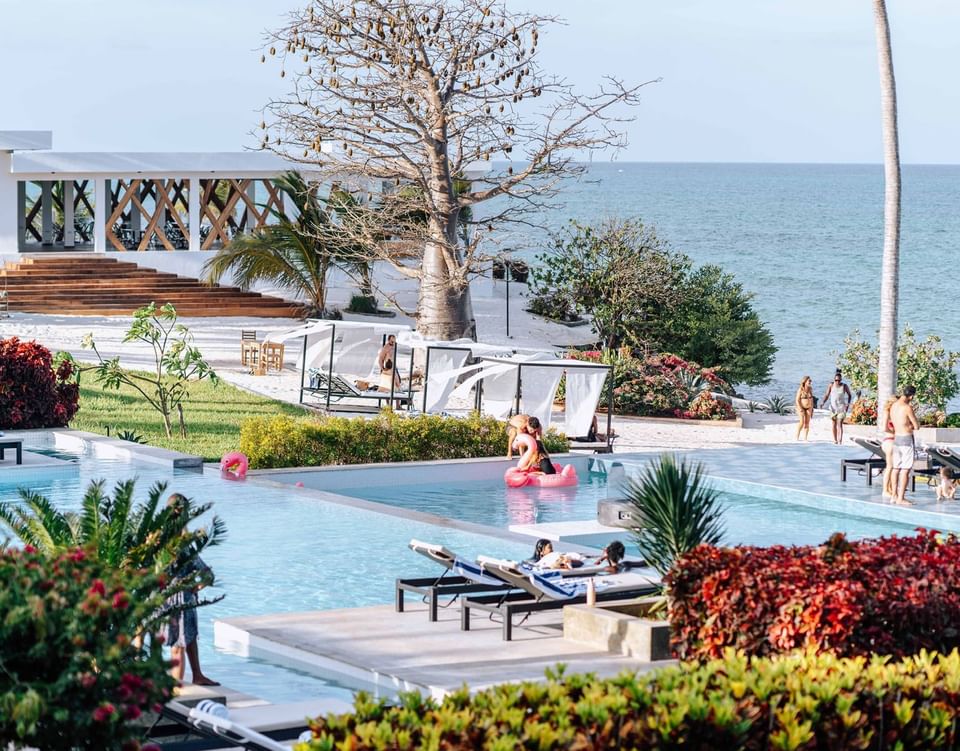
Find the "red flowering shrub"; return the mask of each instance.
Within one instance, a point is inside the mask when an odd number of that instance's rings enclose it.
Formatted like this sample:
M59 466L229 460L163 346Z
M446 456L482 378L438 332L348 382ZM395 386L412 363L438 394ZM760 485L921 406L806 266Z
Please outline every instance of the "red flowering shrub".
M568 356L574 359L611 364L614 368L614 406L617 413L645 416L677 416L692 419L722 419L718 414L727 416L725 407L706 404L699 405L693 413L691 400L706 389L724 391L729 387L714 369L703 369L697 364L671 354L649 355L643 358L637 357L627 349L616 351L569 351Z
M666 578L671 597L670 613L673 651L682 659L702 659L720 656L725 646L743 650L746 654L763 656L803 648L851 656L875 653L899 656L916 654L922 649L947 652L960 646L960 539L922 530L914 537L893 537L849 543L839 532L822 546L717 548L702 545L678 561Z
M862 397L854 402L852 406L849 421L851 423L861 425L876 425L878 417L877 408L877 402L875 398L864 398Z
M675 416L685 419L708 420L733 420L737 414L729 402L714 397L710 392L705 390L696 397L685 410L676 410Z
M146 648L135 646L133 638L162 606L157 577L147 573L127 574L110 568L81 548L49 558L28 547L23 550L10 549L0 552L0 651L0 739L15 746L48 749L135 749L148 726L133 722L169 696L174 680L168 675L158 643Z
M21 342L16 336L8 339L0 339L0 429L23 429L66 426L78 410L79 386L73 381L74 365L70 360L63 360L55 370L50 351L36 342Z

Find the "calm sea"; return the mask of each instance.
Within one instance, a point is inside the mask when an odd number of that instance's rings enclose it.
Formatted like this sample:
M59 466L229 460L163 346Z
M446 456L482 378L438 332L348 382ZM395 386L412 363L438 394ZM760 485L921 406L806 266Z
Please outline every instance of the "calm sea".
M825 388L845 335L858 328L875 340L878 324L883 211L883 173L880 165L696 164L607 163L591 166L583 180L568 184L557 200L563 206L545 213L545 223L556 228L571 218L590 223L609 216L633 216L657 227L659 233L698 264L711 263L733 273L755 297L755 307L770 329L779 348L771 384L752 391L753 395L792 394L803 375L811 375L818 393ZM904 166L899 322L911 325L919 335L938 334L949 348L960 350L960 285L960 166ZM529 258L545 247L541 232L512 232L506 245Z

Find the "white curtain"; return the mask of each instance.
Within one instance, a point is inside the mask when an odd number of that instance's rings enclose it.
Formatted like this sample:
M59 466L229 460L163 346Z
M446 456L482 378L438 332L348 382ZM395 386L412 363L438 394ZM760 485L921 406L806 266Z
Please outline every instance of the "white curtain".
M487 368L482 372L486 375L483 380L482 405L482 411L499 419L506 419L515 405L517 381L517 366L513 365Z
M608 373L605 369L571 367L566 369L565 412L565 434L570 437L580 437L588 434Z
M521 402L521 412L538 418L544 431L548 429L551 423L553 402L560 379L563 373L563 367L552 367L528 365L524 365L521 372L521 387L522 391Z
M339 374L348 374L364 380L375 379L379 374L377 363L377 356L382 343L382 337L376 335L374 328L361 328L345 327L342 329L338 328L337 333L340 342L335 355L334 364L334 371Z
M328 328L315 333L307 335L307 345L304 369L317 368L322 369L325 373L329 367L333 335L333 328Z
M423 408L424 413L439 412L445 408L466 360L470 353L470 349L429 349L429 376L426 383Z

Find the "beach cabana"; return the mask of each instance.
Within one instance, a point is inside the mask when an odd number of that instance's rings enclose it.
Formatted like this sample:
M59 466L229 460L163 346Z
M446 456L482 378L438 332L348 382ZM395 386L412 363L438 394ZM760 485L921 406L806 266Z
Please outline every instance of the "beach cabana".
M481 355L479 370L461 383L453 392L453 396L463 395L471 388L478 386L477 403L482 412L504 419L513 414L526 414L537 417L545 429L551 426L553 415L553 404L560 378L566 375L566 391L563 430L570 437L584 436L588 434L606 383L608 449L612 424L613 402L612 365L554 357L549 353L537 352L528 354L514 354L508 357Z
M390 404L402 399L409 405L412 399L412 389L409 378L406 390L397 389L393 378L388 389L380 390L380 374L376 356L390 334L398 336L398 346L394 356L396 370L399 357L400 335L411 330L404 325L347 321L319 320L309 322L288 331L270 335L266 341L281 343L302 339L302 354L300 360L301 380L299 402L305 404L307 396L322 399L327 411L369 411L369 402L376 402L373 408L378 410L385 403ZM413 351L410 350L408 374L413 368Z

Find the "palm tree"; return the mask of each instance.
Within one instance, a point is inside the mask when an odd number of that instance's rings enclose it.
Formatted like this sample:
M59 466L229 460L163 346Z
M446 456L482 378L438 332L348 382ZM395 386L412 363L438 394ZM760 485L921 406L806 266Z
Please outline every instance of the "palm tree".
M625 485L625 497L631 508L631 528L639 553L647 563L663 576L670 570L676 560L700 544L718 544L722 539L724 532L722 520L723 511L717 490L706 484L701 464L689 465L685 460L677 461L672 455L664 455L649 465L638 479L630 478Z
M884 0L873 0L880 73L885 184L883 256L882 260L878 379L878 404L884 403L895 391L897 383L897 343L901 193L901 177L898 136L896 93L889 24Z
M104 492L105 480L91 482L84 495L79 512L60 511L44 495L25 489L20 489L21 504L0 505L0 521L23 543L51 555L79 547L92 551L103 562L115 568L134 571L146 568L158 573L181 567L198 556L206 548L219 544L225 537L225 524L215 515L209 525L190 530L188 526L211 509L211 504L194 504L187 498L173 505L161 502L167 486L159 481L151 487L146 501L135 506L133 500L135 480L117 482L110 497ZM171 582L168 587L186 588L191 582Z
M308 184L298 172L289 172L275 179L275 183L290 199L296 210L296 216L291 218L281 211L271 208L271 213L278 223L265 226L251 233L238 235L204 265L205 280L211 284L217 283L230 271L236 285L246 289L259 281L269 282L293 295L305 298L312 314L323 315L326 309L327 276L337 257L337 248L330 242L332 225L329 216L317 192L317 186Z

